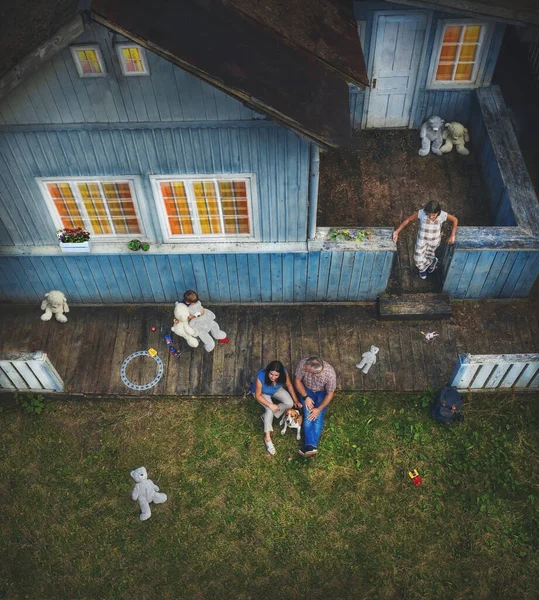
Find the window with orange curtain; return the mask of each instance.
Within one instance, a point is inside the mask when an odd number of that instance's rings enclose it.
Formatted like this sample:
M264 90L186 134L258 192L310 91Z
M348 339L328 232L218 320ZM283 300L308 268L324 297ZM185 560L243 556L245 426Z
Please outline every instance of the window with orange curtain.
M197 180L185 179L187 180L159 180L158 185L170 237L181 236L250 236L251 228L249 207L248 184L246 180L205 179Z
M440 53L434 76L435 83L453 83L466 82L473 83L476 76L478 62L480 57L484 26L477 24L445 24L443 32Z
M117 236L138 234L142 233L138 218L131 184L127 181L104 181L91 180L87 181L70 181L46 182L45 185L63 227L72 228L80 226L88 230L94 236Z

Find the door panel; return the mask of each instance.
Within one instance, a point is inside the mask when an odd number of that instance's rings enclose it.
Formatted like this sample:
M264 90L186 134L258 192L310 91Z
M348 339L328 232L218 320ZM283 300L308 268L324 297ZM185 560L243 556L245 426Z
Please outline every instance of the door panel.
M425 35L427 15L415 12L407 14L379 14L375 16L373 37L374 41L374 53L366 123L366 128L376 128L407 127L410 122L413 97Z

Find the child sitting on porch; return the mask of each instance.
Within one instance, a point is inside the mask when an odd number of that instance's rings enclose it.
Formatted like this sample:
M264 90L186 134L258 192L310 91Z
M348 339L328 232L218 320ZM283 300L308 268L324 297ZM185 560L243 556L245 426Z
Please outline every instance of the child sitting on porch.
M429 201L424 208L406 218L398 227L393 234L393 240L396 244L400 231L408 224L419 219L419 228L414 251L414 261L418 269L420 278L425 279L429 273L433 273L436 268L438 260L434 254L441 242L441 229L442 225L446 220L452 223L452 230L448 240L448 244L453 244L455 240L458 219L454 216L442 210L440 204L435 201Z
M222 343L228 343L229 341L226 333L220 329L214 313L208 309L204 309L198 297L198 294L193 290L187 290L184 294L182 302L188 307L189 311L188 321L190 326L195 332L204 345L206 351L210 352L215 348L215 343L212 337L216 340ZM176 318L173 322L176 323Z

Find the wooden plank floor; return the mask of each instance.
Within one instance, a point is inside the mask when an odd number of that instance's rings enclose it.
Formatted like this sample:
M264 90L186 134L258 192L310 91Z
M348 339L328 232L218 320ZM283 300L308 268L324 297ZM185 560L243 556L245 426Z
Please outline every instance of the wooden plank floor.
M75 394L110 396L241 395L245 393L256 371L273 359L279 359L291 370L303 356L318 353L336 368L340 390L424 390L429 386L436 388L446 383L456 361L457 353L522 353L539 351L539 328L536 310L530 310L531 301L470 303L453 301L454 319L442 321L379 322L375 304L289 305L229 305L211 306L230 338L229 345L217 344L214 352L206 353L202 346L193 350L176 336L174 342L181 351L180 357L170 355L162 336L169 331L173 309L169 305L93 307L72 306L67 324L41 321L38 307L8 305L2 308L0 354L41 350L47 353L66 384L66 390ZM120 378L120 367L123 360L132 353L150 347L156 348L165 366L165 375L155 387L145 392L137 392L125 387ZM152 380L155 374L155 362L147 357L139 357L129 364L127 374L131 381L142 385ZM373 343L380 348L377 364L365 375L354 366ZM420 332L436 330L441 336L429 344L424 342Z

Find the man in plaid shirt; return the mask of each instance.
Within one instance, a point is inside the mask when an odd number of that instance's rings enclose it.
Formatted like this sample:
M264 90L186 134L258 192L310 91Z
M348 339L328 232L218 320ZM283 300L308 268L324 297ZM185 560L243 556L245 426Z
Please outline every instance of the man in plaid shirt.
M306 457L312 456L318 452L317 446L322 431L326 409L333 398L336 387L336 373L332 366L317 356L311 356L300 361L295 371L295 386L300 395L304 413L303 429L304 433L304 447L298 451L300 455Z

